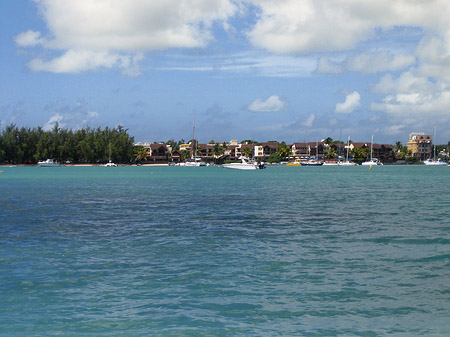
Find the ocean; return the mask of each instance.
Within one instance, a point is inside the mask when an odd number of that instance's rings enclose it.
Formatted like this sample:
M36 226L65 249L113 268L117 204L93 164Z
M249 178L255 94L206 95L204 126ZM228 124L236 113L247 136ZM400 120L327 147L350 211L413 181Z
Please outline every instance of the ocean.
M28 167L0 168L0 247L0 336L450 336L450 167L400 166L354 167L298 167L270 166L266 170L237 171L214 167L66 167L48 168Z

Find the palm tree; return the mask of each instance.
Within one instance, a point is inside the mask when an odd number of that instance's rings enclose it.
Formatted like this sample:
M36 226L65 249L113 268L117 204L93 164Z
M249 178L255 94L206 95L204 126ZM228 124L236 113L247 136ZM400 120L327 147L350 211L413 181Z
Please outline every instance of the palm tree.
M141 161L145 161L147 157L147 149L141 146L139 146L135 148L135 156L136 160L140 162Z
M253 156L253 152L252 148L249 147L245 148L242 152L242 154L246 157L251 158Z
M327 159L331 159L335 158L336 154L336 152L334 148L330 147L328 151L327 152L326 157Z
M281 158L285 158L289 157L292 153L292 150L284 141L280 143L276 152Z
M220 144L219 143L215 143L213 151L215 164L216 164L217 157L218 158L225 152L225 148Z

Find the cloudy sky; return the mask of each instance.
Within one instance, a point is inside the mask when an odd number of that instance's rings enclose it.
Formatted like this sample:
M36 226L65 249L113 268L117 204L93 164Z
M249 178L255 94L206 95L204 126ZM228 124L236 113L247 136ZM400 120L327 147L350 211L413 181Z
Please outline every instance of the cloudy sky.
M377 143L407 142L409 132L432 133L437 125L437 143L446 143L450 138L450 3L445 0L128 0L16 0L0 2L1 30L0 127L13 123L19 126L51 128L56 122L67 128L125 126L137 141L165 141L169 139L190 139L194 117L196 122L196 136L199 141L241 139L299 141L315 141L327 137L368 141L373 133Z

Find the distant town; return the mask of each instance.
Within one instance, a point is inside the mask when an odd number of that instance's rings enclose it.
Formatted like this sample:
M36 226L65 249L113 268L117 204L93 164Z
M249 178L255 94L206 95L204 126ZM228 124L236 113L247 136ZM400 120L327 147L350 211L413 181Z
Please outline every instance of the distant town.
M260 142L253 140L210 141L206 143L200 143L195 140L169 140L165 142L134 142L134 138L128 134L128 130L121 126L114 128L89 128L74 130L63 129L56 124L52 130L44 131L41 127L33 128L19 128L14 125L10 125L0 130L0 164L36 164L42 160L51 159L63 164L99 164L111 162L122 164L168 164L184 162L194 157L210 164L220 164L236 161L242 156L269 163L289 162L299 159L312 158L327 163L349 160L357 164L373 158L385 164L412 164L431 159L449 160L449 144L441 145L433 144L433 135L417 132L411 133L407 145L397 142L395 145L353 141L349 138L345 140L334 140L329 137L317 142L298 142L290 143L275 141Z
M134 146L140 149L139 160L143 162L180 162L194 156L208 162L221 163L235 160L243 156L266 162L277 162L293 160L297 158L315 158L327 162L331 162L350 158L354 163L360 163L371 157L375 158L384 163L417 163L434 157L433 137L424 133L411 133L406 147L399 141L395 145L387 144L379 144L368 142L355 142L348 139L347 142L330 138L323 139L319 142L295 142L291 144L276 141L260 142L250 140L222 142L211 141L207 143L198 143L195 139L188 142L179 141L179 142L172 141L157 143L146 143L142 142L134 143ZM449 144L436 146L436 158L448 160Z

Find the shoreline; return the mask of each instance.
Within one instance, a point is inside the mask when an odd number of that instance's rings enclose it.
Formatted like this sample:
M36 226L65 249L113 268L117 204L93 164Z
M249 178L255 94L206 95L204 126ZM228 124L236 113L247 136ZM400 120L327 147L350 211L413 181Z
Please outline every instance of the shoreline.
M170 165L166 163L162 164L143 164L139 165L131 164L118 164L117 168L118 167L136 167L140 166L151 167L165 167ZM58 167L104 167L105 164L63 164ZM5 164L0 164L0 167L4 168L23 167L41 167L37 164L15 164L11 165Z

